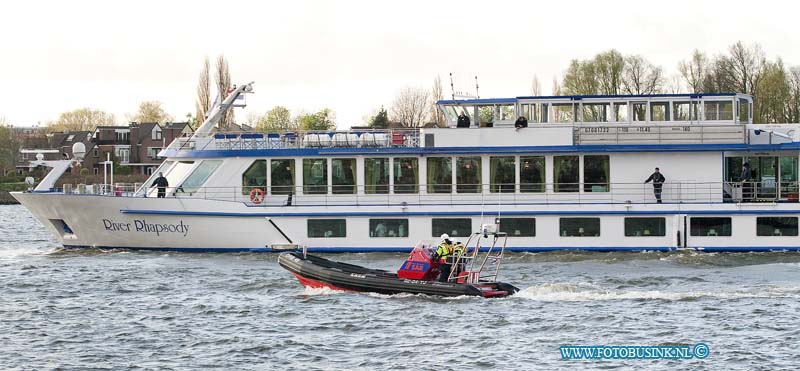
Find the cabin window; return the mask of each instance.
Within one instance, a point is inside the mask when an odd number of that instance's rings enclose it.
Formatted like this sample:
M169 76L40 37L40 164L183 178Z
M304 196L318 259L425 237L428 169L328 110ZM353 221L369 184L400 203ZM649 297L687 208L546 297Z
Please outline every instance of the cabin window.
M259 188L263 191L266 191L266 160L255 160L242 175L242 194L247 195L255 188Z
M456 157L456 172L457 178L456 191L459 193L480 193L482 184L481 169L481 157Z
M199 189L219 166L222 162L222 160L205 160L200 163L184 181L180 187L176 189L176 192L181 193L196 193Z
M613 103L613 114L615 122L628 122L628 107L627 103Z
M692 217L690 220L690 232L691 236L708 236L712 237L721 236L731 236L732 226L731 217Z
M409 225L408 219L370 219L369 224L370 237L376 237L380 238L389 237L389 238L396 237L408 237Z
M651 121L670 121L669 114L669 102L650 102L650 109Z
M490 157L490 192L495 193L513 193L515 190L515 157L511 156L505 156L501 157Z
M419 173L417 158L394 158L394 194L414 194L418 193Z
M749 104L748 100L744 99L738 99L738 113L739 121L742 123L747 123L749 120Z
M537 104L536 106L540 108L540 111L538 117L542 118L539 122L543 123L547 123L549 115L548 114L548 105L546 104Z
M428 185L427 189L428 193L451 193L452 189L452 172L451 163L452 161L450 157L429 157L427 160L427 179Z
M610 116L609 103L584 103L582 106L582 122L608 122Z
M390 162L389 158L364 158L365 174L365 194L389 194L389 162Z
M554 156L554 192L579 192L579 156Z
M499 218L499 231L507 233L509 237L534 237L536 234L536 229L535 218Z
M346 237L346 219L309 219L307 222L307 232L309 238L342 238Z
M600 237L600 218L560 218L559 225L560 235L563 237Z
M624 218L624 229L626 237L661 237L666 236L666 225L665 218L661 217L639 217L635 218Z
M698 120L698 114L699 108L697 102L673 102L673 119L676 121L694 121Z
M327 194L327 159L323 158L307 158L303 160L303 192L306 194Z
M757 236L798 236L798 217L757 217Z
M346 158L342 159L331 159L332 185L332 194L356 194L356 159L352 158Z
M497 106L498 108L500 120L516 120L514 106L512 105L499 105L501 106Z
M467 237L471 235L472 231L472 222L470 218L446 219L438 219L434 218L432 221L432 237L439 237L443 234L448 234L451 238L456 237Z
M646 111L647 107L647 103L641 102L637 103L631 103L631 112L632 120L638 122L642 122L647 121Z
M574 120L573 103L558 103L556 104L552 104L553 118L553 123L572 123Z
M704 102L704 114L705 120L733 120L733 106L732 102L728 101L712 101L708 102Z
M527 119L529 123L533 123L540 122L540 104L526 104L521 106L522 110L521 115Z
M584 192L608 192L610 188L609 180L610 176L609 161L609 155L584 155Z
M479 106L478 109L478 116L480 124L488 124L494 122L494 106Z
M543 156L520 156L520 192L527 193L540 192L544 192L545 188L545 160Z
M271 190L272 194L279 195L291 194L294 193L295 181L295 170L294 172L295 163L295 159L274 159L270 161L271 181Z

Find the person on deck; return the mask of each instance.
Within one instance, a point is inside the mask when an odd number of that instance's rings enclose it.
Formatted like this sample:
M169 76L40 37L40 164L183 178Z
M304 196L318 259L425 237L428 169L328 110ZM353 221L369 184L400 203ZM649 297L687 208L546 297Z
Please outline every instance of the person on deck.
M470 118L466 115L464 111L461 111L461 112L458 118L457 125L458 128L469 128L470 126Z
M163 172L159 172L159 176L155 179L151 187L157 187L157 197L160 198L164 198L166 193L166 189L169 185L168 180L163 176Z
M528 127L528 121L524 116L520 116L516 121L514 126L515 126L516 129L524 128Z
M450 239L449 235L445 234L441 234L441 242L437 249L435 253L434 259L439 259L440 263L440 269L439 282L447 282L451 271L452 265L449 263L447 258L453 254L454 249L452 241Z
M750 180L752 176L749 163L745 162L742 167L741 175L740 176L740 180L742 183L742 201L746 202L753 198L752 184Z
M655 197L658 203L662 203L661 196L663 183L665 182L665 178L660 172L660 168L656 167L654 172L645 180L645 184L651 181L653 182L653 188Z

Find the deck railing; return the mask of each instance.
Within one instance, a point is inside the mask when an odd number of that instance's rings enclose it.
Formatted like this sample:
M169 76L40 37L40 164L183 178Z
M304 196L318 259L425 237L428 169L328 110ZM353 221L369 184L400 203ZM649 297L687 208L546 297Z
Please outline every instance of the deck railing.
M259 132L226 132L214 133L207 137L192 137L178 138L167 148L174 150L258 150L312 148L352 148L419 147L419 129L369 129L344 131L290 131L265 133Z
M656 203L653 185L640 183L584 184L569 183L551 184L468 184L450 185L434 184L417 186L411 185L398 185L389 193L389 186L333 186L317 185L295 186L257 186L205 187L187 189L180 187L167 187L165 198L217 200L239 202L252 206L327 206L344 205L355 206L378 205L502 205L551 204L629 204ZM670 182L663 185L661 198L664 203L777 202L798 202L797 182L767 185L756 182ZM71 186L65 185L62 192L70 194L88 194L117 197L145 197L134 193L141 184L118 184L113 186L100 184ZM146 193L146 197L155 198L158 194L156 188L150 188Z

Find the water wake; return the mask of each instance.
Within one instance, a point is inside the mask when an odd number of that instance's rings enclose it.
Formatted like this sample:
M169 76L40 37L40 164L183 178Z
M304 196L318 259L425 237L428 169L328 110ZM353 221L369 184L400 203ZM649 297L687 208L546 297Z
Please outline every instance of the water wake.
M625 300L665 300L672 301L706 299L715 299L730 300L746 298L800 298L800 287L781 287L773 286L765 287L759 290L715 291L675 291L653 290L621 290L605 289L590 285L583 285L560 283L550 283L524 288L513 297L541 301L602 301Z

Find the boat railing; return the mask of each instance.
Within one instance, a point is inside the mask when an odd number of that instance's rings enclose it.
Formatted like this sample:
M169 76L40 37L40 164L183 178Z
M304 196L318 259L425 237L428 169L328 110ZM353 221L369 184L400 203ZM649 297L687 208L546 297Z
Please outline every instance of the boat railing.
M250 132L222 132L212 133L208 136L198 136L182 138L178 138L167 148L173 150L264 150L287 149L316 148L352 148L419 147L419 130L411 128L401 128L399 129L365 129L310 131Z
M653 184L633 183L603 183L599 184L557 183L528 183L524 184L429 184L415 185L373 186L353 185L257 186L195 187L168 187L165 193L167 198L215 200L241 202L253 207L282 206L358 206L391 205L402 206L415 205L514 205L537 204L633 204L658 202ZM686 182L664 182L660 195L663 203L780 202L798 202L797 182ZM142 184L119 183L112 185L105 184L85 185L65 185L61 191L70 194L85 194L120 197L157 197L157 189L151 188L142 194L135 193Z
M448 282L455 282L462 280L467 283L494 282L498 279L500 267L504 254L508 235L504 232L497 232L497 224L482 225L482 231L473 233L469 238L461 251L454 253L450 275L448 277Z

